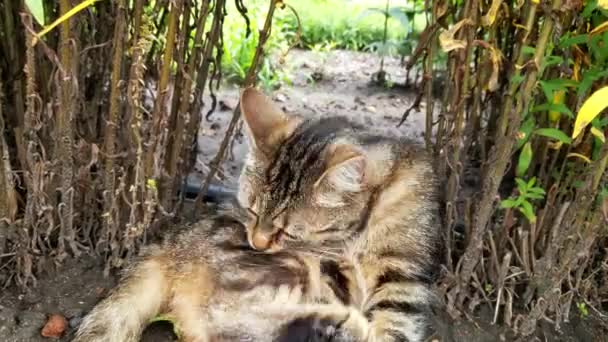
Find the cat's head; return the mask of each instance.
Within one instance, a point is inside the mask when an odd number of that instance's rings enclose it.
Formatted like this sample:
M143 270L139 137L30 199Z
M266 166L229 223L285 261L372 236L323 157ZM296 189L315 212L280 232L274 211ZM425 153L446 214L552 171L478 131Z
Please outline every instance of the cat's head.
M249 212L248 237L251 246L259 250L275 251L305 244L319 246L340 244L361 231L366 221L373 190L388 173L392 163L390 146L377 142L372 145L363 143L360 136L355 133L356 127L343 118L331 118L315 120L306 120L286 114L262 93L251 87L242 91L240 104L250 148L239 182L238 201Z

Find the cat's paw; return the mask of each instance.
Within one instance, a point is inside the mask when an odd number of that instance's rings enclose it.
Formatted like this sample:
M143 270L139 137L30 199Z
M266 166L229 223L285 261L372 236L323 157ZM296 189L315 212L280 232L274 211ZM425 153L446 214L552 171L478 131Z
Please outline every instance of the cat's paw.
M302 318L295 319L284 327L279 337L275 342L366 342L369 334L369 328L367 320L363 317L359 311L351 309L334 312L321 314L317 314Z

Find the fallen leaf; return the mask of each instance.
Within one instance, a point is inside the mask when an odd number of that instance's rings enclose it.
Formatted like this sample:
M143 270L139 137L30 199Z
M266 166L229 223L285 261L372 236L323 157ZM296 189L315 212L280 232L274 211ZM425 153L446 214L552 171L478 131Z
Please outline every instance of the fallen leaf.
M48 318L47 322L41 331L41 336L51 338L60 338L65 331L68 323L65 317L61 315L57 314L53 314Z

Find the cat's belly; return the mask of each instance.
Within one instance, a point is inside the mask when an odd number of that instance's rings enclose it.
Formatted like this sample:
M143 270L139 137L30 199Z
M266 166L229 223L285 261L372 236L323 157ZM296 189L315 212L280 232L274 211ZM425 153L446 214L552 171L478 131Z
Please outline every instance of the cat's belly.
M306 286L297 286L282 285L278 286L262 286L243 292L219 291L214 297L207 309L208 326L215 341L230 342L238 342L254 341L259 342L274 341L278 336L285 325L297 319L325 310L330 310L334 306L343 307L343 304L336 300L334 296L327 297L317 293L311 294Z
M207 311L208 315L208 325L216 341L257 341L261 342L272 341L276 336L280 327L290 321L302 312L301 305L306 303L307 299L304 295L301 287L292 287L284 285L277 287L263 286L244 292L219 292L211 303Z

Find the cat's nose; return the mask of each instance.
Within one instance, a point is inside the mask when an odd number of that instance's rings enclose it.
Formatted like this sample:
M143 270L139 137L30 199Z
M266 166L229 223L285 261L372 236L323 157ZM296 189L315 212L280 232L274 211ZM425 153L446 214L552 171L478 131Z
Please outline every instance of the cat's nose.
M252 247L257 250L261 251L266 250L271 246L272 238L270 235L261 233L257 232L253 234L252 239Z

